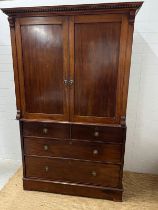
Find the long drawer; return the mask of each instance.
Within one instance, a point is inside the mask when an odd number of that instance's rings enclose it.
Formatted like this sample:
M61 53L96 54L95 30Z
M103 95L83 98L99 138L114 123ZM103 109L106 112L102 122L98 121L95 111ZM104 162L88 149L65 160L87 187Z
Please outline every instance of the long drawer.
M70 137L70 126L68 124L58 123L51 123L33 122L23 122L23 136L31 136L44 137L57 138L62 139L66 139Z
M26 155L48 156L55 157L60 157L78 159L86 160L101 161L117 163L121 163L122 145L116 144L109 144L94 142L90 142L75 140L77 141L65 140L52 140L41 138L42 139L32 138L24 138L24 151Z
M119 165L115 165L98 163L88 162L84 162L76 160L71 160L52 158L29 157L28 157L26 155L25 159L26 169L26 177L29 178L35 178L49 180L53 180L66 182L79 183L98 185L112 187L117 187L119 183L119 177L120 167Z
M103 141L108 142L121 143L123 142L124 132L125 132L124 128L118 127L99 126L89 125L74 125L74 123L71 127L71 138L74 139L91 140Z

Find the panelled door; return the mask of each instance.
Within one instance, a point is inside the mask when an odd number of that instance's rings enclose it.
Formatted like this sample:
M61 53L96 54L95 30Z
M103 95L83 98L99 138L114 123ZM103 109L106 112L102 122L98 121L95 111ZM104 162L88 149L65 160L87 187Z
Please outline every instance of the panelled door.
M54 17L32 17L20 18L16 20L16 35L18 62L19 79L20 81L22 117L26 118L41 119L47 119L78 122L101 123L119 123L122 113L122 109L124 77L124 65L127 35L128 35L128 26L127 17L120 14L106 15L66 16Z
M69 111L68 90L64 83L64 79L68 77L68 22L67 17L27 17L25 18L20 18L16 20L16 36L18 60L18 67L20 84L21 96L22 117L27 118L43 118L47 119L60 120L69 120Z
M109 14L105 15L91 15L70 17L69 25L70 59L70 77L73 82L72 86L70 88L70 113L71 121L78 122L103 123L119 123L122 110L122 93L124 78L123 80L124 70L124 61L128 28L127 17L118 14L114 15Z

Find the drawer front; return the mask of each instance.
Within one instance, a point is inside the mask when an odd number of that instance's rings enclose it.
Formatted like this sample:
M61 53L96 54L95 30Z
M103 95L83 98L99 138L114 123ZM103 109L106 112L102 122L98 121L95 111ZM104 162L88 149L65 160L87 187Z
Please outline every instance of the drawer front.
M64 181L66 182L79 183L98 185L106 186L111 187L117 187L119 183L119 178L120 166L116 165L105 164L89 162L84 162L76 160L64 160L47 158L33 157L27 157L26 155L25 159L26 169L26 177L29 178L37 178L49 180Z
M24 150L26 155L50 156L55 157L59 157L70 158L87 160L100 161L111 162L116 163L120 163L121 161L122 146L118 144L109 144L94 142L81 141L77 140L76 141L64 140L55 140L41 139L29 138L25 138L24 141Z
M71 131L72 131L71 135L72 139L92 140L99 140L109 142L117 142L121 143L123 140L123 135L125 130L123 128L119 127L111 127L87 125L72 125Z
M62 138L66 139L69 138L70 134L70 126L67 124L54 123L50 123L32 122L24 122L23 125L23 135L26 136L46 137L57 138L62 139Z

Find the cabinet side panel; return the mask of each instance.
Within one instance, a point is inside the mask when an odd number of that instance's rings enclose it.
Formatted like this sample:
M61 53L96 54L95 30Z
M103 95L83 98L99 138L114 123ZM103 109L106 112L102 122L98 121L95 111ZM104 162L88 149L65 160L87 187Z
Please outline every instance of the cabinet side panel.
M124 79L123 98L123 116L126 116L127 101L128 97L128 93L129 79L130 72L131 60L132 48L133 38L134 24L129 24L128 29L128 37L127 42L126 53L125 66Z

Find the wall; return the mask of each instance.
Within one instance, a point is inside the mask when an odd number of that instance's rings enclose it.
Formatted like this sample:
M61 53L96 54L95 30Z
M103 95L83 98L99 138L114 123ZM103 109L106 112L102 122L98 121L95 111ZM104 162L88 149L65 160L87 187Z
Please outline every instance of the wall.
M154 0L145 0L144 4L137 16L136 19L133 48L131 72L129 92L129 96L127 114L127 127L128 125L125 161L125 170L135 171L139 172L156 173L158 174L158 113L157 109L158 105L158 72L157 68L158 64L158 17L157 13L158 9L158 1ZM0 77L0 148L0 158L21 159L20 154L20 144L18 127L18 123L15 119L16 114L13 75L9 30L7 19L4 14L0 13ZM38 1L28 0L26 1L16 0L14 1L6 1L0 3L0 7L30 6L37 5L52 5L82 3L97 3L102 2L97 0L77 1L46 1L42 0ZM104 1L105 2L114 2L112 1Z

